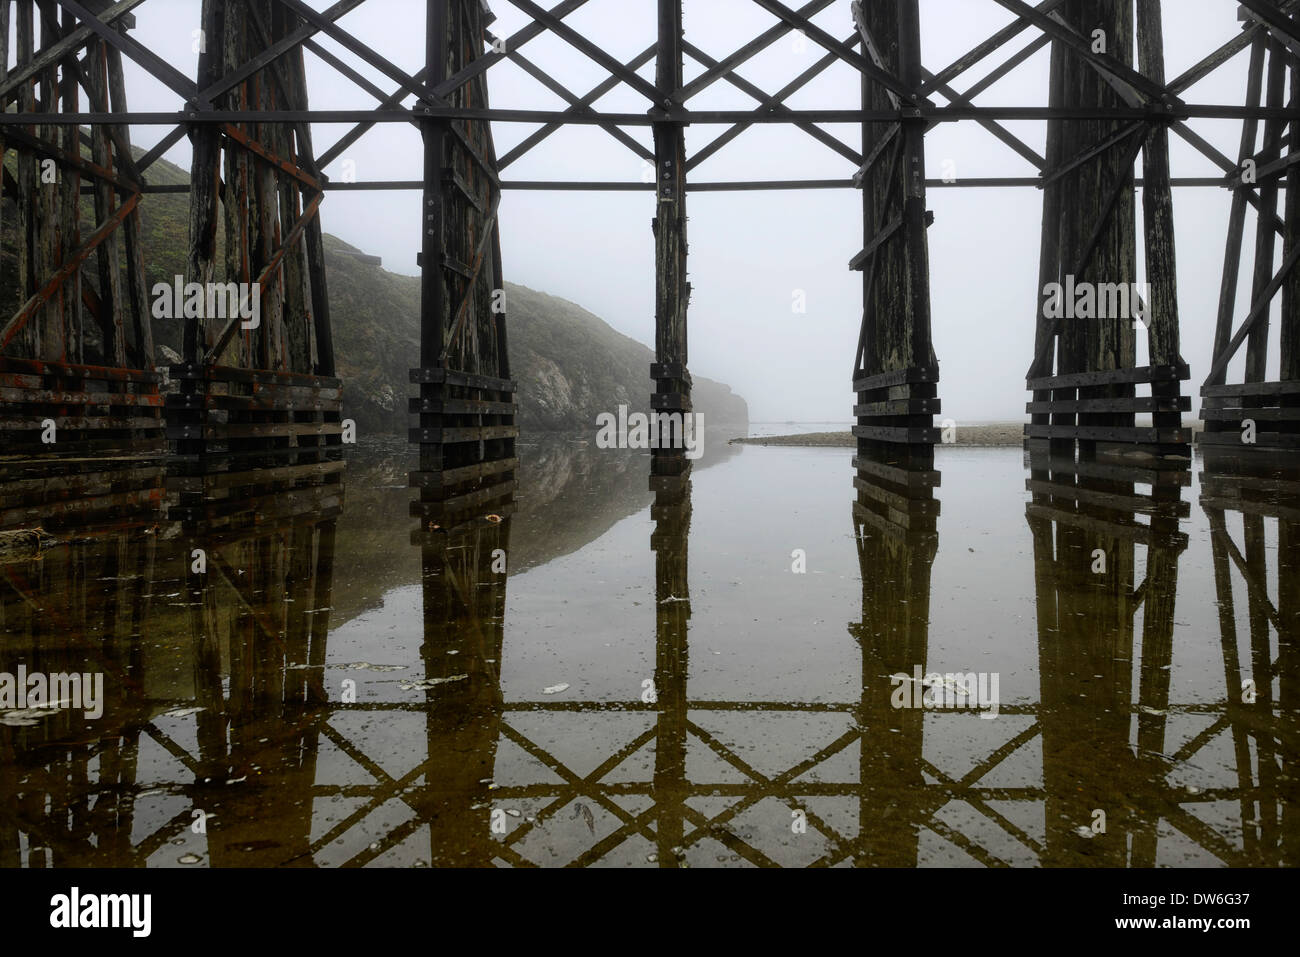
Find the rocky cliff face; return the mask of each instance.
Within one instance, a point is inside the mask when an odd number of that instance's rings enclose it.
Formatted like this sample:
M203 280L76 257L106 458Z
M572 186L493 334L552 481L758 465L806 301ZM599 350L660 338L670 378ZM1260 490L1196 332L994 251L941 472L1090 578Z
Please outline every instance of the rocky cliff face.
M521 286L506 283L506 310L512 371L519 384L519 426L526 431L594 431L596 415L627 405L630 411L648 411L653 382L648 375L654 352L574 303ZM347 378L346 411L363 429L404 432L407 426L406 397L407 370L418 355L419 284L416 279L393 274L358 257L355 249L327 236L327 263L337 359L341 374ZM747 403L723 384L696 377L693 392L695 410L703 414L705 427L724 426L741 435L748 425Z

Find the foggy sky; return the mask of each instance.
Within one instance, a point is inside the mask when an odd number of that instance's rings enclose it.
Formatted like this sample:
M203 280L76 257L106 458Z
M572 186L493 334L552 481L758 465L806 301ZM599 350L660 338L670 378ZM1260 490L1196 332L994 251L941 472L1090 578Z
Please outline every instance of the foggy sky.
M749 402L752 420L850 420L851 369L862 309L860 276L846 265L862 246L861 195L853 190L690 194L690 365L693 373L725 381ZM1024 418L1024 374L1032 357L1042 193L1021 189L930 189L927 202L936 219L929 232L934 347L940 362L943 417L963 421ZM505 192L500 214L506 280L570 299L652 348L654 340L653 193ZM1230 198L1223 188L1181 188L1174 195L1182 350L1193 371L1185 390L1194 396L1208 370ZM757 124L690 173L693 181L848 178L855 166L795 127ZM322 207L323 228L382 260L388 270L413 275L419 242L419 192L330 193ZM644 161L596 126L562 129L503 173L503 180L642 180ZM939 71L1013 18L992 0L921 0L923 59L927 70ZM1166 76L1173 77L1239 32L1236 0L1165 0ZM926 136L927 176L941 177L945 159L955 162L957 177L1036 175L1033 167L974 122L941 124ZM338 22L410 74L423 65L423 0L369 0ZM623 63L656 38L655 0L592 0L565 20ZM351 159L359 181L422 178L422 143L409 124L380 124L325 171L337 182ZM719 60L776 22L750 0L684 0L686 39ZM199 0L151 0L137 9L135 36L189 76L197 69L192 34L199 24ZM739 68L738 74L771 93L819 59L823 48L791 33ZM545 32L521 51L579 96L603 79L606 71L557 37ZM1046 105L1049 49L1045 47L976 99L979 105ZM508 61L488 72L493 107L562 110L568 104ZM859 109L858 74L838 62L787 101L792 108ZM375 100L308 52L306 58L312 107L364 110ZM1182 95L1186 103L1242 103L1248 50ZM133 110L176 110L179 98L127 60L128 99ZM1221 171L1175 135L1169 136L1173 176L1214 176ZM722 80L689 102L692 109L753 109L754 100ZM1188 124L1235 160L1240 132L1239 122L1194 120ZM962 92L1039 34L1032 27L952 84ZM849 0L837 0L813 21L842 41L853 35ZM643 113L645 97L621 84L595 104L603 111ZM395 84L326 36L315 39L387 91ZM529 19L504 0L492 0L497 35L509 36ZM498 156L536 129L534 125L494 124ZM1005 123L1040 154L1044 151L1045 122ZM688 156L726 128L714 124L687 128ZM321 154L351 127L317 124L312 131ZM135 127L132 141L149 148L167 127ZM858 149L859 127L824 127ZM189 169L188 140L182 140L166 158ZM1248 269L1239 285L1238 324L1248 308ZM1248 215L1243 257L1253 256L1254 210ZM796 289L806 293L807 313L791 310ZM648 126L626 131L650 148ZM687 81L703 69L688 57ZM1139 336L1139 364L1145 364L1145 336ZM653 82L653 60L638 72ZM1228 374L1240 375L1243 349ZM1278 376L1274 345L1268 377Z

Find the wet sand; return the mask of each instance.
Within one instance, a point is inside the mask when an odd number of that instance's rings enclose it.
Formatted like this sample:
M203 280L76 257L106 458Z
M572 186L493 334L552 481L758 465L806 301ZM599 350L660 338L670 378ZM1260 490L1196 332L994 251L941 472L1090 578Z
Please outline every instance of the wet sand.
M997 423L991 424L958 426L955 431L955 445L974 447L998 447L1019 446L1023 440L1023 425L1019 423ZM849 430L760 437L739 437L731 440L732 444L745 444L766 446L821 447L856 447L857 440Z

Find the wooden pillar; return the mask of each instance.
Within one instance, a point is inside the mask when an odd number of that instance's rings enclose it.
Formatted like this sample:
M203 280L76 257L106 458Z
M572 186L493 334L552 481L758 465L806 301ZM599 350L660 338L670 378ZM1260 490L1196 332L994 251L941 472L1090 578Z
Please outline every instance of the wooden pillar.
M1280 351L1279 380L1284 381L1300 379L1300 269L1292 269L1282 289L1282 305L1279 347ZM1293 163L1288 169L1286 180L1285 229L1283 252L1284 259L1300 241L1300 167ZM1292 57L1290 75L1291 109L1293 116L1300 108L1300 58ZM1293 156L1300 155L1300 123L1291 122L1288 129L1287 154Z
M1255 246L1255 259L1252 280L1251 303L1258 302L1273 277L1276 234L1273 222L1277 209L1278 191L1276 178L1270 177L1258 187L1258 213ZM1269 317L1267 309L1254 323L1246 343L1245 383L1264 382L1266 377ZM1287 54L1280 43L1270 43L1265 88L1265 106L1274 109L1282 108L1286 71ZM1262 148L1257 158L1257 167L1263 167L1279 158L1285 120L1273 118L1265 121Z
M445 334L444 321L445 308L441 261L443 240L443 216L441 188L446 121L425 119L421 123L424 146L424 188L422 196L421 291L421 366L432 367L439 363ZM448 0L428 0L426 14L426 67L428 83L435 86L446 78L448 9Z
M686 178L684 127L682 123L662 121L653 125L657 177L656 214L651 223L655 238L656 296L656 360L650 372L657 382L651 405L655 411L685 415L691 413L691 380L688 372L687 317L690 289L687 279ZM656 88L660 97L660 107L669 105L669 98L683 85L682 0L659 0L658 45L656 64ZM683 450L659 450L653 458L655 472L683 471L686 463ZM669 434L670 426L661 422L661 438Z
M1174 366L1182 364L1176 283L1177 279L1172 195L1168 149L1168 125L1154 121L1148 129L1143 155L1143 220L1145 247L1145 264L1149 294L1146 310L1149 361L1152 366ZM1165 81L1161 0L1137 0L1137 37L1139 69L1146 77L1164 87ZM1182 429L1182 413L1179 379L1166 379L1152 383L1152 420L1155 428Z
M1247 193L1240 183L1233 193L1228 226L1212 356L1212 360L1218 358L1226 349L1233 333L1232 322L1235 309L1240 261L1247 204ZM1245 107L1255 107L1260 104L1267 42L1266 34L1261 30L1252 43L1249 63ZM1238 153L1238 170L1242 170L1242 163L1253 156L1259 121L1253 117L1248 117L1243 121ZM1207 379L1207 385L1222 385L1226 380L1226 367Z
M904 100L878 82L862 76L863 111L899 111L902 119L863 124L863 154L868 158L857 178L863 193L863 250L850 261L850 268L863 271L863 318L854 371L856 435L860 454L885 452L901 463L923 469L930 467L939 432L933 428L933 415L941 411L937 397L938 365L932 344L930 313L924 149L925 119ZM919 12L916 0L894 0L893 4L881 2L854 4L854 18L862 35L885 69L894 73L910 91L921 88Z
M38 194L39 166L36 155L21 149L17 155L17 222L19 301L24 301L39 289L40 256L35 239L35 199ZM20 71L32 61L35 50L33 0L16 0L16 66ZM18 336L18 353L35 358L39 353L39 323L29 320ZM17 96L18 113L34 113L36 101L32 83L24 82L19 88ZM33 125L23 128L28 135L35 135L37 131Z

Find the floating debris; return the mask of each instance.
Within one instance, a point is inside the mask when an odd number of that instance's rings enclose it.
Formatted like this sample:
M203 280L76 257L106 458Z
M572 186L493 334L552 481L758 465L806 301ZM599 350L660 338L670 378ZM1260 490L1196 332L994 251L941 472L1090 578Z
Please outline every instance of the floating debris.
M0 712L0 725L15 727L28 727L35 726L39 723L39 719L59 713L57 708L28 708L26 709L16 709Z
M414 682L400 682L399 687L403 690L429 690L439 685L465 680L470 677L466 674L462 674L443 678L434 678L426 679Z
M178 708L163 712L163 716L180 718L187 717L207 709L204 707L191 707L187 708Z
M191 854L185 854L178 858L178 862L182 864L189 865L201 863L202 858L194 854L190 853Z
M42 550L50 547L57 542L42 529L38 528L0 531L0 563L16 563L40 557Z
M567 683L559 683L559 684L547 687L543 689L542 693L548 695L558 694L566 690L571 686Z

